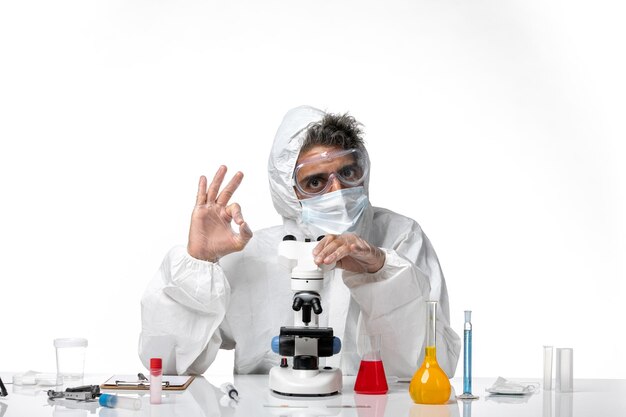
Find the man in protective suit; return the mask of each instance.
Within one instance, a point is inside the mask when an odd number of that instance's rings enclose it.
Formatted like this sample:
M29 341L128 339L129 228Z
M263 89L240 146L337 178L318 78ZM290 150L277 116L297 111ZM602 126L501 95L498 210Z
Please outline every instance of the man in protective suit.
M460 350L460 339L450 327L447 289L436 254L429 240L415 221L386 209L371 206L368 198L369 158L361 137L360 124L350 116L329 114L306 105L289 110L277 131L268 162L269 182L274 206L283 219L283 224L252 233L244 219L239 204L229 202L244 176L240 171L222 188L227 168L221 165L210 185L204 176L200 177L196 205L193 211L187 247L175 247L169 251L142 297L142 330L139 343L139 356L146 367L151 357L162 357L165 374L202 374L211 365L219 349L235 349L234 372L238 374L266 373L281 360L271 349L271 341L281 327L293 325L290 273L278 260L278 246L285 235L293 235L299 240L323 238L312 253L317 265L336 263L337 267L327 272L321 296L324 306L318 325L332 328L343 344L339 354L326 359L326 365L339 367L345 375L356 375L360 361L355 342L360 334L381 334L381 353L387 375L410 377L423 361L426 330L426 301L438 301L436 344L438 363L450 378L454 375Z

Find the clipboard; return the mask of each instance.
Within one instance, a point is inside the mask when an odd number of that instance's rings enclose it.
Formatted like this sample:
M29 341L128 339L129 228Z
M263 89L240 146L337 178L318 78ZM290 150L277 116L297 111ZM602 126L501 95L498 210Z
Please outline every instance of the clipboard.
M149 390L150 386L149 380L138 379L138 375L120 375L112 375L111 377L99 386L103 389L116 390ZM195 376L189 376L163 375L162 380L162 389L164 390L181 391L186 389L191 383L194 380Z

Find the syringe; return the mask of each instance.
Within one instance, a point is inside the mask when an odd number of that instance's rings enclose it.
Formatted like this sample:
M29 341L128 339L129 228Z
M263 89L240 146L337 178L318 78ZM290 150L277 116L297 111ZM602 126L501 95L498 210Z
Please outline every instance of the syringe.
M231 383L227 382L225 382L220 387L223 393L224 393L238 403L239 399L238 392L236 388Z

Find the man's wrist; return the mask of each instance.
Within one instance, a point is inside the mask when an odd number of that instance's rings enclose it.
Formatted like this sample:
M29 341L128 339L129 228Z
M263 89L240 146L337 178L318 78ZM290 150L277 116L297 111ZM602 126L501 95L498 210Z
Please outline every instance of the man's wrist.
M215 263L219 260L219 257L214 254L195 250L192 248L188 246L187 249L188 254L192 257L198 260Z
M378 249L380 252L380 257L379 255L380 260L380 264L375 266L370 270L369 269L368 273L376 273L380 271L383 267L385 263L386 259L386 253L383 251L379 249Z

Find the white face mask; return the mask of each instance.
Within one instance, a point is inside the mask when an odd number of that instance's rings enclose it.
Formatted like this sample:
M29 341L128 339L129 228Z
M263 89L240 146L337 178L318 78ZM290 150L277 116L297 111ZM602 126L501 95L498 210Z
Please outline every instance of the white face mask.
M359 221L363 214L368 203L368 199L363 186L349 188L343 189L311 198L300 200L302 207L302 223L310 228L310 232L320 232L320 234L339 234L355 231Z

